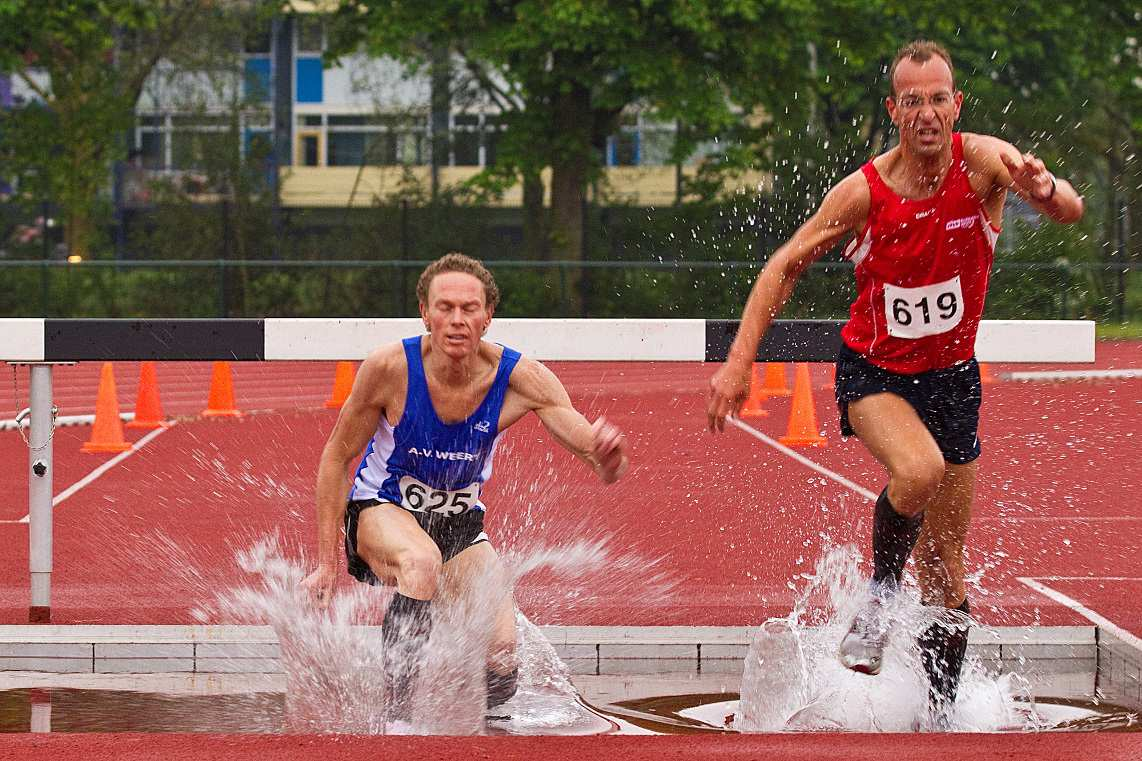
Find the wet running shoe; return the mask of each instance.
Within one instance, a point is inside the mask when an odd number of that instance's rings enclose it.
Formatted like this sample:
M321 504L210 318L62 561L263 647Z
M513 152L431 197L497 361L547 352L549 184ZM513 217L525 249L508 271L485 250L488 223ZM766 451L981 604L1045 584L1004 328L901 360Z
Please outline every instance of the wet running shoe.
M856 672L871 675L877 675L881 669L884 651L888 638L888 628L883 609L884 602L881 595L873 594L868 602L856 615L839 648L839 658L845 667Z

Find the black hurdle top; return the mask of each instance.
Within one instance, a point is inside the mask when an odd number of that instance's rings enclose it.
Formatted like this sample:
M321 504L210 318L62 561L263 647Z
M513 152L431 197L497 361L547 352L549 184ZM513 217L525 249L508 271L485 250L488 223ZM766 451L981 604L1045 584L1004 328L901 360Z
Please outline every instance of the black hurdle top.
M44 319L44 361L125 360L209 360L260 361L266 358L265 319L57 319ZM779 320L774 322L759 347L756 361L834 361L841 343L840 332L843 322L833 320ZM724 362L739 325L738 320L705 320L705 362Z

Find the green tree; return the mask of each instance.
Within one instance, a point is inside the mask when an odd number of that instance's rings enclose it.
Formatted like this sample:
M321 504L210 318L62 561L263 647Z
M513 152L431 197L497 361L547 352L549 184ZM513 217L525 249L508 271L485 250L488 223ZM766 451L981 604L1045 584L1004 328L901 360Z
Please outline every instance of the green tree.
M0 69L11 73L38 97L36 103L6 112L0 122L0 173L16 178L25 201L49 200L61 208L65 223L65 242L69 253L87 257L97 233L100 191L108 186L112 162L125 152L123 136L133 123L134 109L147 80L162 59L170 57L197 23L214 12L213 3L197 0L0 0Z
M897 48L913 39L928 38L947 46L955 61L957 85L967 94L960 128L999 135L1024 150L1036 152L1095 195L1093 214L1101 217L1109 187L1116 189L1126 208L1137 209L1139 116L1140 76L1136 5L1108 0L1079 0L1063 4L1033 0L998 6L993 0L966 0L953 4L927 5L895 0L822 0L800 30L799 44L807 50L808 86L772 114L772 124L754 150L758 161L776 173L782 193L777 200L793 224L817 205L825 189L895 140L883 103L888 93L887 69Z
M730 3L711 0L443 0L415 5L394 0L355 0L342 4L337 25L337 53L354 49L362 43L373 54L389 54L416 65L425 63L427 51L443 47L485 68L486 78L517 98L521 107L509 114L508 129L499 151L501 166L528 178L549 165L552 171L550 247L553 258L578 259L582 254L585 191L598 172L607 136L615 132L623 110L634 105L651 106L662 119L683 121L688 127L674 154L686 157L700 140L723 133L759 106L781 101L781 93L805 75L802 51L789 46L807 5L796 0L739 0Z

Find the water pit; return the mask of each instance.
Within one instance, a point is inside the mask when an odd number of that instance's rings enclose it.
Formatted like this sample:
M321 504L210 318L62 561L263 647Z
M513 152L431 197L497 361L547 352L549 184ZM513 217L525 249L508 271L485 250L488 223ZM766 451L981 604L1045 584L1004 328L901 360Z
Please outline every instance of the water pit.
M490 719L485 716L483 688L488 622L481 619L497 602L475 594L468 603L436 609L414 696L412 725L385 724L380 628L358 623L379 599L361 588L337 597L328 611L316 611L300 589L301 567L280 557L271 543L246 552L243 565L259 582L219 594L216 612L203 611L203 621L227 618L252 623L179 626L0 626L0 730L11 732L100 732L104 731L478 735L662 734L704 732L1016 732L1070 730L1138 730L1142 696L1142 648L1133 636L1092 626L1026 627L973 626L956 706L934 721L928 709L927 684L914 641L935 615L911 594L901 594L889 609L894 624L881 673L873 678L843 669L835 649L862 597L864 582L851 549L826 553L787 617L754 626L537 626L517 612L518 693ZM557 556L576 569L605 557L600 548L586 545ZM518 571L553 564L550 555L536 552ZM478 593L504 587L492 583L472 585Z
M53 627L54 649L73 653L86 647L86 668L79 674L78 658L55 658L55 669L73 668L72 674L25 670L0 672L0 732L183 732L272 733L306 731L362 731L361 727L314 726L312 719L291 722L286 674L269 671L265 657L278 647L263 627ZM743 652L749 654L750 629L731 627L543 627L543 632L569 673L569 686L550 678L541 686L533 679L510 704L511 719L479 721L463 730L473 734L546 735L734 733L742 730ZM965 695L980 711L979 685L1015 685L1002 716L971 717L958 731L1138 731L1141 702L1127 693L1136 688L1139 654L1090 626L974 631L969 658L992 682L965 680ZM783 731L860 731L878 728L851 720L851 704L894 690L888 670L876 678L853 675L856 694L829 675L830 685L843 691L799 709ZM898 705L890 702L874 720L886 731L910 731ZM26 658L5 658L5 667L18 660L39 668L51 667L53 644L40 642ZM221 657L232 673L193 671L196 666L216 665L224 651L248 657ZM18 650L11 641L16 628L45 633L44 628L8 627L3 648L9 654ZM183 652L182 673L166 671ZM177 643L172 640L191 629L194 641ZM457 730L437 725L409 731ZM121 640L129 633L135 643L108 641L114 635ZM111 673L125 668L155 673ZM262 673L242 672L243 667L267 669ZM77 630L85 630L88 642L80 643Z

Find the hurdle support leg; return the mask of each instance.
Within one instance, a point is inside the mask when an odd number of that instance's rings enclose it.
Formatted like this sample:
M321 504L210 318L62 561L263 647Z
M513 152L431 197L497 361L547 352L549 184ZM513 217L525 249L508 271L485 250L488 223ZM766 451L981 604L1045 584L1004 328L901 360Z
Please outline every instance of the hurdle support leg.
M29 613L29 623L49 623L51 618L51 582L53 547L53 433L52 364L30 364L30 380L29 483L29 561L31 590Z

